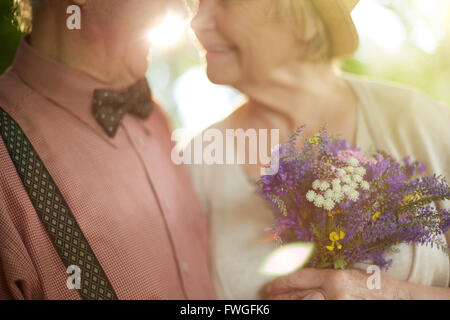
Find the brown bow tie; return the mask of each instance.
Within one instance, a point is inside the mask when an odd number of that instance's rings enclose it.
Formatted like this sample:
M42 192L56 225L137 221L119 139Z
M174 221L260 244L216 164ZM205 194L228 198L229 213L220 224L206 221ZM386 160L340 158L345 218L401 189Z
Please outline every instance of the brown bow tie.
M153 108L151 91L146 80L142 79L135 84L131 86L124 92L120 92L104 89L98 89L94 90L93 101L93 106L92 108L94 116L97 121L103 128L110 137L114 137L117 130L122 121L123 116L127 113L130 113L141 118L147 118L152 110Z

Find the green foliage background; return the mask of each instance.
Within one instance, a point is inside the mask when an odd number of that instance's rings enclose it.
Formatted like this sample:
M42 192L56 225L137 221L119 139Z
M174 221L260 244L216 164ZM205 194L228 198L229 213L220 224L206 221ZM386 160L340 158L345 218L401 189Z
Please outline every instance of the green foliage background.
M10 66L12 62L18 45L21 37L21 33L18 30L17 26L12 22L14 21L13 16L12 10L13 4L13 0L1 0L0 3L0 73L2 73Z

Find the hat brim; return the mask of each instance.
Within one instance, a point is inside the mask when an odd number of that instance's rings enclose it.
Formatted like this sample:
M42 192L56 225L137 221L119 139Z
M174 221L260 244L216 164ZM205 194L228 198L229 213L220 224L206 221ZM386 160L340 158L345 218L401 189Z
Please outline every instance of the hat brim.
M332 44L332 53L333 57L342 57L351 55L359 48L359 38L357 30L351 16L351 12L359 1L360 0L349 0L345 1L341 0L312 0L317 10L328 30Z

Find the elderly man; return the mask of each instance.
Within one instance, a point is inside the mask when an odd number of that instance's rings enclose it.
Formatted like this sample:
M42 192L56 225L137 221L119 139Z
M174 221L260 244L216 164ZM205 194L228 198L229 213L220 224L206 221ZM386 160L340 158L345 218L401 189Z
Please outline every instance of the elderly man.
M144 38L145 31L157 22L169 5L179 6L178 1L158 0L35 0L30 3L20 0L19 6L32 5L32 33L23 38L12 66L0 79L0 299L209 299L215 297L208 269L207 234L204 218L184 168L175 166L170 159L171 146L169 130L164 115L152 99L145 78L149 45ZM77 5L81 10L81 29L70 30L67 26L67 7Z

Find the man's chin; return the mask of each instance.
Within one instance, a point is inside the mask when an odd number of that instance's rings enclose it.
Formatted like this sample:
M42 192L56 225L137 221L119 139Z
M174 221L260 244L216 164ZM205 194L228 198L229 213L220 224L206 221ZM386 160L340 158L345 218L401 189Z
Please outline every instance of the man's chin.
M128 51L127 60L126 62L131 74L137 79L141 79L144 78L146 73L148 69L149 62L150 44L145 44L147 45L136 46Z

